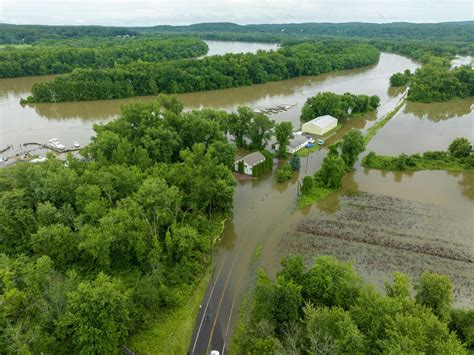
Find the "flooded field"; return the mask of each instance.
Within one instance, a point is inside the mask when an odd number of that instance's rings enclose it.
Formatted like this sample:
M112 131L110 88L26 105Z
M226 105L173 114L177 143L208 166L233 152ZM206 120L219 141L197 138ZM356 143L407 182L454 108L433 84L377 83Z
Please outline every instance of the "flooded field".
M343 260L351 260L367 281L374 283L382 290L385 281L390 281L392 272L399 271L409 274L412 280L416 280L422 272L426 270L449 275L453 283L456 305L473 307L472 293L474 284L472 238L473 225L471 220L448 209L441 208L437 205L423 203L381 195L358 193L351 196L344 196L339 199L340 206L337 213L321 213L298 224L294 232L287 234L280 242L281 255L302 254L309 263L315 255L328 254Z
M419 153L429 150L446 150L454 138L461 137L465 137L474 143L474 114L472 111L474 107L474 97L469 98L440 103L432 103L428 104L422 103L409 102L381 129L377 133L368 146L367 150L376 152L383 155L398 155L402 153L410 154Z

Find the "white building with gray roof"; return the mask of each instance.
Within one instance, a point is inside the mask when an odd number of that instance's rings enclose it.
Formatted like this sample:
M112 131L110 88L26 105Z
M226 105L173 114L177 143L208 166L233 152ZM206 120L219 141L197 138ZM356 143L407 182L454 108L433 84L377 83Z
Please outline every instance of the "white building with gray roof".
M244 165L244 174L251 175L252 175L253 171L253 168L257 165L265 161L266 159L264 155L260 152L253 152L235 161L234 165L235 171L239 172L239 163L242 161Z

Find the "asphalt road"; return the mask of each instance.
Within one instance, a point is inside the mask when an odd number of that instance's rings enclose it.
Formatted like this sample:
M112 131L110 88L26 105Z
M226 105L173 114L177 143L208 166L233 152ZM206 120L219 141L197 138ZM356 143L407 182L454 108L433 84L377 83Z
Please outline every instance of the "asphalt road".
M190 353L197 355L209 354L213 350L217 350L221 355L226 353L230 339L230 327L232 319L236 316L237 309L235 305L237 296L238 285L231 281L231 274L239 257L241 244L234 253L223 252L220 257L214 269L211 281L206 291L196 323L191 344Z

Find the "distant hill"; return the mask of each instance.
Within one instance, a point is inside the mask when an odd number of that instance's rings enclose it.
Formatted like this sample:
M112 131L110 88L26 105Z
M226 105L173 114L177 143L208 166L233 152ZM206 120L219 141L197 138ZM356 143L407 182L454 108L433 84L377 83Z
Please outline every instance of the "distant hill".
M305 23L240 25L233 23L224 22L220 23L202 23L185 26L159 26L144 28L135 28L139 31L156 32L219 32L252 33L287 34L353 37L392 39L402 37L409 39L424 39L431 38L439 40L453 40L474 41L474 21L465 21L463 22L427 23L420 24L403 22L389 23L384 24L353 22L349 23Z

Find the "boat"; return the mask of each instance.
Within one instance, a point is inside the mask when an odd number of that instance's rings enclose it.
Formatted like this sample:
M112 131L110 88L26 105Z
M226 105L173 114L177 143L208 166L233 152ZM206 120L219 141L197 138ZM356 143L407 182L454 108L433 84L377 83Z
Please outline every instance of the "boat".
M76 141L75 140L73 144L74 148L80 148L80 144Z
M318 146L319 145L324 145L325 141L324 143L324 140L320 139L317 139Z

